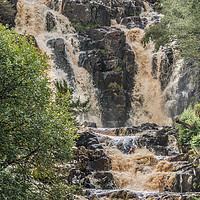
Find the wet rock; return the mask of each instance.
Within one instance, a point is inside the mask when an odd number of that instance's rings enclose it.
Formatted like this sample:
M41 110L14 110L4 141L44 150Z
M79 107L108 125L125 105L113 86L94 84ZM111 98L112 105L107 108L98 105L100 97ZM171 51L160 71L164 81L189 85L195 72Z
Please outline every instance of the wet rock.
M82 180L85 176L85 174L79 170L75 169L71 169L69 172L68 178L68 182L71 184L77 185L81 185L81 178Z
M117 144L117 148L124 153L128 153L132 147L133 147L134 143L132 138L128 138L124 139L121 139Z
M121 24L126 26L126 27L130 29L135 28L139 28L144 29L146 27L147 23L147 19L143 18L142 19L138 16L133 16L129 17L126 17L121 20Z
M99 89L98 91L99 101L102 108L103 125L107 127L114 127L123 126L125 122L129 117L128 112L130 108L131 95L133 87L134 81L134 76L137 70L135 66L135 56L133 52L130 48L126 43L126 38L124 32L116 28L106 27L100 28L91 28L88 32L88 36L81 36L81 49L86 51L80 54L79 61L79 66L85 68L93 76L94 86Z
M65 48L64 39L62 38L57 38L55 39L51 39L47 41L47 46L55 50L57 51L55 52L59 52L63 54L64 56L65 52Z
M46 27L48 32L52 31L56 26L54 15L50 12L48 11L46 15Z
M98 42L97 42L86 36L79 35L80 47L79 45L80 51L86 51L94 49L97 49L99 45ZM83 52L82 53L83 55Z
M89 33L88 34L91 39L96 40L102 40L107 32L108 31L104 28L99 28L97 29L93 29L89 30Z
M49 39L47 42L46 46L52 49L52 51L53 55L55 64L56 64L56 68L63 70L66 74L67 78L69 81L69 86L74 87L74 81L75 83L74 77L74 73L72 69L72 67L68 59L68 56L66 55L64 39L62 38L56 38L54 39Z
M106 34L105 35L103 41L103 46L105 50L106 50L110 57L115 56L120 57L118 58L123 58L124 54L124 48L126 41L125 35L124 35L123 31L122 31L118 29L112 29Z
M111 25L111 21L110 14L105 6L96 4L92 9L93 22L94 21L98 21L96 22L102 26L109 26Z
M97 179L96 184L100 186L100 188L105 189L115 189L117 187L112 173L108 172L95 172L93 175L94 178Z
M124 13L125 11L125 16L139 16L140 15L142 11L142 7L141 6L137 6L135 5L130 1L129 3L125 5L125 9Z
M95 135L89 132L79 132L80 136L77 140L76 142L76 146L78 147L83 146L87 148L91 147L90 146L94 144L98 144L99 143Z
M75 23L80 23L86 26L87 25L88 25L91 19L91 13L89 4L82 4L81 2L75 1L70 1L64 0L62 4L62 14L68 17L70 21L73 21Z
M94 122L87 122L87 127L97 128L97 124Z
M101 171L106 171L111 170L111 163L110 159L106 156L102 157L96 160L90 162L90 166L92 170Z
M99 72L104 71L106 66L105 65L101 51L97 50L92 50L90 51L89 51L85 53L80 54L79 61L79 65L80 67L84 67L89 73L94 74L97 72Z
M173 53L171 48L167 48L163 49L164 53L162 59L161 57L160 70L159 68L160 74L159 79L161 83L161 89L164 90L168 84L170 80L170 78L173 72Z
M191 170L185 171L187 172L178 173L177 172L176 177L174 182L171 188L167 188L169 189L166 191L181 192L198 192L200 190L200 186L199 185L196 181L200 178L199 169L195 169L195 166L191 166ZM183 168L185 168L184 166L183 164Z
M88 3L82 3L77 1L73 1L63 0L62 7L62 14L68 17L70 20L71 21L76 24L81 23L78 25L83 26L93 25L97 24L103 26L110 26L110 15L106 7L97 3L92 4Z

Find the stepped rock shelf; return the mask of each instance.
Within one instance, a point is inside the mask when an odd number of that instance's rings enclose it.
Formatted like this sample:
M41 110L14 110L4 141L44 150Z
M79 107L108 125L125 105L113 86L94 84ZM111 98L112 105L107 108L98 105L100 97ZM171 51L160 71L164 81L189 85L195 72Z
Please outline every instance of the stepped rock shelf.
M188 199L193 199L193 196L200 197L199 189L200 171L195 163L190 159L189 155L181 153L179 151L176 138L177 134L177 130L172 127L163 127L148 123L137 127L127 128L79 128L80 137L77 141L77 146L74 166L70 170L68 178L69 183L84 186L85 199L152 199L169 199L173 200Z

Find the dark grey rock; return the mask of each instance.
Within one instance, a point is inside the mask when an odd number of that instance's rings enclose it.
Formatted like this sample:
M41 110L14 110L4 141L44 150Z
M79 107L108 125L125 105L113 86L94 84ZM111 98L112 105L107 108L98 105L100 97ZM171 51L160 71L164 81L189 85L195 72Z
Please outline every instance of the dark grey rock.
M107 171L111 169L111 163L110 159L106 156L102 157L96 160L90 162L90 166L92 170L99 171Z
M53 31L51 30L55 29L56 25L55 19L53 14L52 13L48 11L46 15L46 28L48 32Z
M113 175L111 172L95 172L93 176L94 176L94 178L98 180L97 183L102 189L113 189L117 188Z
M80 132L79 135L80 135L76 142L76 145L77 147L84 146L87 148L88 148L92 145L95 144L99 144L99 143L95 135L89 132Z

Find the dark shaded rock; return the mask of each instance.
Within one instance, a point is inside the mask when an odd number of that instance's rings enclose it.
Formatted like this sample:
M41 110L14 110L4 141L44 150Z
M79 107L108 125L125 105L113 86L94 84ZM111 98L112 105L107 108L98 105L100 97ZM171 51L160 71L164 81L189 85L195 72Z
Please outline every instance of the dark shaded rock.
M12 4L17 4L18 0L10 0Z
M102 189L115 189L117 187L112 173L108 172L95 172L94 174L94 178L98 180L97 183Z
M124 32L119 29L115 28L101 28L91 29L88 31L89 37L82 37L81 42L80 41L82 50L88 50L80 54L79 61L79 66L85 68L89 73L93 75L94 84L99 90L99 96L100 104L103 109L103 125L106 127L110 127L123 126L125 122L128 118L128 111L130 108L130 101L133 87L134 83L134 76L137 70L135 67L135 56L133 52L130 48L126 43L126 38ZM89 49L95 47L95 49L89 51Z
M55 27L56 25L54 15L50 12L48 11L46 15L46 27L48 32L52 31Z
M176 174L176 177L174 182L171 188L163 188L167 191L174 192L190 192L199 191L199 185L195 183L199 177L199 175L196 176L192 174L184 173L180 173L182 174Z
M154 79L155 79L159 78L157 77L158 75L158 63L156 62L158 62L157 58L157 54L155 54L153 55L152 64L152 75Z
M110 26L110 15L106 7L102 5L96 3L94 4L87 3L83 4L83 3L77 1L73 1L63 0L62 3L62 14L66 16L75 24L80 23L80 25L86 26L94 24L98 24L101 26Z
M108 89L113 90L121 90L123 89L123 85L125 81L125 77L123 72L115 72L110 71L106 72L102 72L97 74L96 72L95 77L95 81L96 85L100 90L104 90Z
M157 124L151 123L145 123L143 124L139 127L143 130L159 130L159 126Z
M74 23L80 23L86 26L87 25L88 25L91 20L91 16L90 5L88 4L82 4L82 3L77 1L73 1L63 0L62 3L62 14L68 17L70 21L72 21Z
M94 4L91 10L92 10L92 20L95 21L102 26L109 26L111 25L111 21L110 14L105 6L97 4L95 6Z
M110 159L106 156L102 157L96 160L90 162L90 166L92 170L99 171L106 171L111 170L111 163Z
M142 30L145 26L147 24L143 22L139 16L134 16L130 17L126 17L121 20L121 24L126 26L126 27L130 29L131 28L142 28Z
M56 52L56 53L59 52L57 53L62 53L64 57L65 53L65 48L64 39L62 38L55 38L57 39L52 39L47 41L47 46L54 49Z
M92 51L88 51L84 53L80 54L79 61L79 65L80 67L84 67L88 72L94 74L98 71L104 71L106 66L105 65L102 53L100 52L102 51L94 50L90 50Z
M124 13L125 11L125 16L139 16L140 15L142 11L142 7L140 6L136 6L131 2L126 5L125 4L125 9Z
M164 48L164 53L161 59L160 68L160 70L159 68L160 74L159 78L161 85L161 89L164 90L170 81L170 78L173 72L173 54L172 49L166 48L165 50Z
M94 144L90 146L90 149L95 150L104 149L102 145L100 144Z
M94 49L97 49L99 45L99 43L86 36L79 35L80 49L80 51L86 51Z
M87 127L97 128L97 126L95 122L87 122Z
M91 145L95 144L99 144L99 143L95 135L89 132L81 132L79 133L80 135L81 136L77 139L76 144L77 147L84 146L84 147L89 148Z
M96 40L102 40L107 32L107 30L103 28L99 28L97 29L93 29L89 30L88 34L91 39Z
M71 169L69 172L68 178L67 178L69 183L72 184L77 185L81 185L80 181L85 177L85 174L79 170L75 169Z
M74 77L74 73L71 65L66 54L64 40L63 38L54 38L56 39L52 39L48 40L46 45L50 48L52 49L53 54L56 66L56 68L61 69L67 74L67 78L69 82L69 86L72 87L74 87L74 81L75 83Z
M124 31L122 31L118 29L112 29L106 34L105 34L102 45L109 56L109 57L113 57L116 56L120 58L123 58L124 54L124 47L126 42L126 38L123 32Z
M132 138L124 138L126 139L121 139L117 144L117 148L124 153L128 153L132 147L133 147L134 143Z
M95 189L95 186L94 185L90 183L90 179L88 178L84 178L83 181L82 185L84 186L82 187L93 189Z

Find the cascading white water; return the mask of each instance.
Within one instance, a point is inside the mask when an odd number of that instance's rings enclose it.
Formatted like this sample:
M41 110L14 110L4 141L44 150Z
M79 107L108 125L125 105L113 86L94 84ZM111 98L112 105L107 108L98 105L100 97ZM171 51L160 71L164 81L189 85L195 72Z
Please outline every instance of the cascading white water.
M68 18L62 15L58 12L49 8L48 6L51 0L18 0L17 6L16 31L19 33L27 32L28 34L33 35L36 39L38 45L42 52L46 52L50 57L52 54L52 49L47 46L47 41L51 39L62 38L64 42L65 50L68 60L72 68L74 75L75 83L75 91L74 96L79 97L83 101L90 99L91 105L90 111L86 114L80 117L80 122L85 120L94 122L100 127L102 126L101 121L101 114L98 101L96 96L96 92L92 82L92 77L84 68L78 67L79 51L79 44L78 37L76 32L69 22ZM55 80L60 80L64 79L68 81L67 75L63 70L56 67L56 63L52 60L48 62L51 66L51 69L48 74L52 82ZM55 26L49 31L47 31L46 16L49 11L55 20Z
M92 129L97 135L100 143L105 145L107 154L111 160L112 169L111 171L117 184L117 188L127 190L142 192L163 192L163 188L171 188L176 180L176 173L181 165L181 162L170 162L170 156L159 154L150 148L148 149L142 145L140 141L141 137L145 136L146 134L150 136L154 135L156 132L149 130L145 130L132 135L125 136L124 133L128 134L126 129L121 129L117 131L114 129ZM166 143L168 143L168 150L173 151L174 155L179 152L176 139L173 135L168 137L168 142L166 139ZM117 133L118 136L114 135Z
M160 125L170 125L170 118L165 114L164 109L164 101L160 83L159 79L154 79L152 72L152 63L154 46L150 43L144 48L141 42L144 34L144 31L138 28L135 28L127 32L127 39L128 43L131 47L135 54L135 58L138 68L138 72L135 81L135 87L133 92L132 113L134 117L134 124L137 125L145 122L149 122L156 123Z
M161 56L162 52L161 51L157 53L158 67L158 71L156 80L153 76L152 68L154 48L154 44L151 42L144 47L142 43L142 39L144 35L144 30L140 28L129 29L124 26L120 25L113 21L112 20L112 25L119 28L124 31L126 37L126 41L129 45L135 54L135 63L136 61L138 71L135 79L135 83L134 90L132 96L131 108L130 113L130 117L128 121L127 120L127 125L138 125L149 122L151 123L155 123L159 125L171 125L172 121L170 117L165 109L164 104L164 98L163 93L161 89L161 84L159 80L159 72ZM148 27L153 23L152 18L156 15L160 17L162 16L154 12L148 4L144 2L145 11L143 11L140 15L141 18L145 17L148 22L146 27Z

